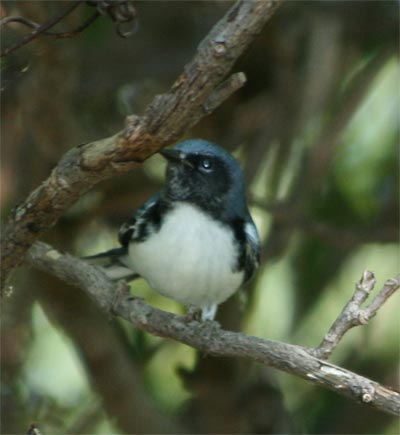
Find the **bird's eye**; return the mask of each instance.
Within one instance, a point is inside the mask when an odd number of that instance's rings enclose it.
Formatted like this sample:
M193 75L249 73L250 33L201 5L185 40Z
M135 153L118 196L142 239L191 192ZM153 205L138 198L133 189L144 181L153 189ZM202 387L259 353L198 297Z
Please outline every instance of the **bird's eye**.
M204 171L205 172L210 172L213 168L213 167L212 163L210 159L202 159L200 163L200 169Z

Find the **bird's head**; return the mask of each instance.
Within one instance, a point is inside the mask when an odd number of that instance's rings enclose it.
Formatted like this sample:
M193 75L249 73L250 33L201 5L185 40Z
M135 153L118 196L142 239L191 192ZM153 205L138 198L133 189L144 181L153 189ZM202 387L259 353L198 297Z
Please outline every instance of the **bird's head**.
M166 185L164 191L167 198L173 201L186 201L192 203L214 215L228 217L232 214L241 213L245 204L243 176L239 165L235 158L221 147L206 141L198 139L192 139L180 143L173 148L160 151L160 153L168 162L166 174Z

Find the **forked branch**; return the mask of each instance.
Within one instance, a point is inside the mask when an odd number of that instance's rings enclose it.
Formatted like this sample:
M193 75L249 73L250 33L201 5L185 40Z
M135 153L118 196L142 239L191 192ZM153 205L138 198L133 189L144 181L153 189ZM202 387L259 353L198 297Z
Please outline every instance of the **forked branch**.
M360 279L356 284L355 292L338 317L332 325L319 346L313 350L313 354L320 359L327 359L332 353L337 346L344 335L350 328L368 323L371 318L374 317L379 309L395 291L399 289L400 285L400 275L393 279L387 280L382 288L369 305L364 308L361 307L367 299L374 288L376 281L374 273L369 271L364 271Z
M303 347L224 330L215 322L206 322L188 321L185 317L165 312L150 306L140 299L134 297L129 293L127 285L121 282L117 285L109 280L101 269L95 267L67 254L62 254L50 246L37 241L28 253L28 263L45 272L54 275L70 284L81 288L88 292L105 311L114 313L140 329L159 336L171 338L191 346L208 354L223 357L235 357L257 362L303 378L310 382L335 391L358 402L366 404L389 414L400 415L400 394L392 389L338 366L331 364L312 355L310 350ZM374 303L372 309L376 312Z

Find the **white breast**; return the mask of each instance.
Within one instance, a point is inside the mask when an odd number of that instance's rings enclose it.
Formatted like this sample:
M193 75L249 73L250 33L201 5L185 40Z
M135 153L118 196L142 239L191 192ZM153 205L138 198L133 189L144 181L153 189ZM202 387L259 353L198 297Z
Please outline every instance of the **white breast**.
M233 234L228 228L218 223L194 206L183 203L178 203L173 210L169 212L158 233L152 235L146 241L137 243L131 242L129 249L129 260L131 268L145 278L154 289L164 295L187 305L203 307L223 302L239 288L243 279L243 272L232 272L236 261Z

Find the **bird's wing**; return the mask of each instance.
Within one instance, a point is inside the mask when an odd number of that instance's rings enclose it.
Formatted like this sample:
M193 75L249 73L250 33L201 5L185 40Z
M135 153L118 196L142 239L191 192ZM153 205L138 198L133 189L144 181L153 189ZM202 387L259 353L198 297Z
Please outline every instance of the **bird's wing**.
M143 241L147 238L150 228L158 218L160 206L160 195L157 194L144 203L135 213L131 218L120 227L118 235L119 243L126 249L131 241Z
M131 280L140 276L130 268L128 246L131 241L141 241L145 240L152 226L156 225L160 210L159 201L159 195L156 195L143 204L129 220L122 225L117 236L122 247L117 248L88 257L83 258L96 266L100 266L110 279L117 280L122 279Z
M116 280L123 279L130 281L140 276L127 266L126 267L124 260L127 255L127 250L124 246L119 248L116 248L103 252L90 256L83 257L82 259L89 262L91 264L101 268L106 275L112 280Z
M260 259L260 241L258 233L255 225L251 218L244 221L243 224L244 240L244 244L242 254L242 260L244 268L245 273L244 282L247 282L252 276L259 265Z

